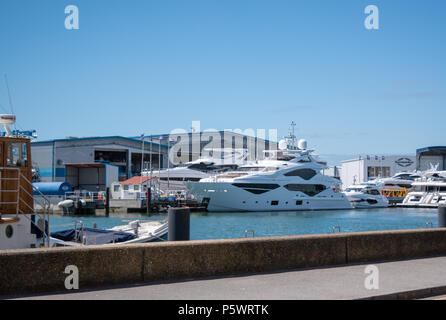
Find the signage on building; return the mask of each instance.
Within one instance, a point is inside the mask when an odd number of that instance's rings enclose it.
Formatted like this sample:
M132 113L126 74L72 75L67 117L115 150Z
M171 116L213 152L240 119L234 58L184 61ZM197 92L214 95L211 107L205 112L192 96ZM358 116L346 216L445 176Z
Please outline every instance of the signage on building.
M411 159L407 158L401 158L397 160L396 159L395 163L400 166L403 167L407 167L411 166L414 162Z

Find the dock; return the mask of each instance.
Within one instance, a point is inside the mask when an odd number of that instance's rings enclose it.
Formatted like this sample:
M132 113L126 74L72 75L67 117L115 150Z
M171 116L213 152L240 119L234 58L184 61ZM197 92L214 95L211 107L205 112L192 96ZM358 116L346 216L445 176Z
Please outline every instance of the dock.
M436 257L423 259L374 263L374 265L380 272L379 285L378 289L366 289L364 283L367 275L364 271L368 264L338 266L330 268L316 268L269 273L247 274L236 276L198 279L185 281L163 282L140 285L118 286L93 290L73 290L69 292L48 293L29 296L19 296L7 297L13 299L40 300L151 300L293 300L350 300L355 299L376 300L387 299L400 300L433 298L437 296L446 294L446 257Z
M383 297L395 298L404 297L404 292L416 290L439 293L439 287L446 293L446 272L443 267L446 260L446 228L427 229L333 234L240 239L160 242L134 245L90 246L75 248L6 250L0 253L0 284L0 295L38 295L49 296L51 292L67 294L74 293L73 298L82 296L81 291L67 291L65 284L66 275L64 271L67 265L75 265L79 271L79 288L93 295L107 287L120 286L124 291L105 291L111 293L110 298L141 293L140 299L170 299L190 297L208 299L218 298L227 299L259 298L270 299L357 299ZM366 267L372 265L379 269L379 288L371 290L364 286L368 274ZM181 297L177 295L181 292L191 292ZM11 279L10 273L21 271ZM135 291L131 288L136 285L140 288Z
M155 200L150 203L150 212L167 212L167 208L172 207L189 207L191 211L196 212L203 212L207 211L206 206L195 200L187 199L177 199L175 200ZM147 203L146 199L110 199L110 209L121 209L126 210L129 212L143 212L147 211Z

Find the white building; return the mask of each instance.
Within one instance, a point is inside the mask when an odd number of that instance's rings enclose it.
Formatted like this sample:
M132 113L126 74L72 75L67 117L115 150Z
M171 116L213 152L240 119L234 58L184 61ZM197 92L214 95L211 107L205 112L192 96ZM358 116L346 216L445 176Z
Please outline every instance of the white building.
M416 156L399 155L387 156L377 156L361 156L357 159L342 161L341 178L343 186L353 185L368 181L375 178L383 178L390 177L399 172L408 172L416 170Z

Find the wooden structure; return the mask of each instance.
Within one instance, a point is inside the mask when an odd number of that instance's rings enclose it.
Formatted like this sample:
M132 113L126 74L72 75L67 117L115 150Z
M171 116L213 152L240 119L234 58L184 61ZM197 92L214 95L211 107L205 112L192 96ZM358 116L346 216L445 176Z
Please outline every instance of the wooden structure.
M2 214L32 214L34 210L31 163L30 140L26 138L6 137L0 137L0 218Z

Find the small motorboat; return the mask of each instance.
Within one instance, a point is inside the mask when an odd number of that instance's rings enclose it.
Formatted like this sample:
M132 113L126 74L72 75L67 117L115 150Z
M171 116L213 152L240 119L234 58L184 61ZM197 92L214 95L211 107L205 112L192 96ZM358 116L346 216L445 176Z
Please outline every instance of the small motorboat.
M126 243L141 243L148 242L163 241L167 240L168 228L168 224L167 220L161 221L148 221L142 222L138 220L129 222L127 225L117 226L109 230L128 233L135 235L136 239L126 241Z
M378 188L370 185L362 184L360 185L356 185L350 186L344 190L344 192L354 208L384 208L389 206L389 202L385 196L381 194Z
M126 244L141 243L163 241L167 240L168 226L167 221L152 221L142 222L138 220L129 222L127 225L118 226L108 229L86 228L81 221L74 224L74 228L51 233L50 241L51 247L68 246L102 245L117 244Z

